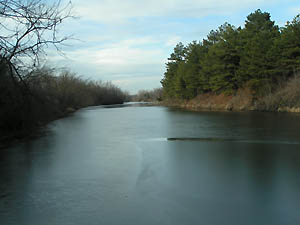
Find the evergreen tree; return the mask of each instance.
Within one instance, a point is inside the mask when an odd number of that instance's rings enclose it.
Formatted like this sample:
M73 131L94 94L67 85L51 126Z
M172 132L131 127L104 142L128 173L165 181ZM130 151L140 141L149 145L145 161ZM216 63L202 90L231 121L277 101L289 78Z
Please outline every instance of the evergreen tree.
M280 75L284 77L289 77L293 75L299 74L300 70L300 14L294 18L292 22L288 22L286 26L281 30L281 35L276 42L277 52L278 60L277 58L278 69L281 73Z
M164 75L164 77L161 81L161 83L163 87L164 96L167 97L171 97L175 96L175 92L176 92L174 84L175 79L176 81L177 68L178 70L179 63L183 61L185 56L185 50L184 46L181 42L179 43L178 43L174 49L174 51L168 59L168 63L166 65L166 71Z
M255 91L259 92L266 88L270 83L272 79L272 73L274 65L274 59L271 55L274 42L280 35L278 26L274 25L274 21L270 21L270 14L266 12L262 13L261 10L257 10L248 16L245 24L245 28L241 32L241 53L240 68L237 74L237 80L240 86L245 84L247 82L250 87Z
M238 50L239 38L239 34L240 30L227 23L223 24L225 25L220 26L218 30L214 33L218 34L217 39L218 40L215 44L210 47L206 56L202 62L202 73L209 75L209 84L211 91L218 92L224 92L231 93L237 89L236 78L236 72L239 68L240 56Z
M210 92L232 94L239 88L251 87L255 94L268 94L281 80L285 80L294 75L298 75L300 70L300 15L297 16L283 28L279 29L270 18L270 14L257 9L247 17L244 28L236 28L226 22L216 30L212 30L202 42L198 42L194 41L185 47L182 43L177 44L167 63L164 77L161 81L165 97L172 97L188 99L192 98L202 93Z
M192 98L196 96L200 90L198 90L200 85L199 80L200 76L201 66L199 62L204 54L202 48L201 43L197 43L196 41L191 42L186 48L186 59L185 68L183 76L186 85L185 96L188 98Z

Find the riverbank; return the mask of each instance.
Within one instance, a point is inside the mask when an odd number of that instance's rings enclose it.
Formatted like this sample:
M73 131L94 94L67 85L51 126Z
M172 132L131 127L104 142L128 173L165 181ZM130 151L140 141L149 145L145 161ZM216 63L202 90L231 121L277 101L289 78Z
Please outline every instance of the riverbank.
M20 143L20 142L37 138L42 136L47 132L45 128L50 122L63 118L67 117L71 115L81 108L73 108L69 107L63 111L55 114L57 115L52 115L52 117L44 121L39 121L34 127L30 127L30 129L23 130L9 131L11 130L6 131L2 131L2 133L0 133L0 150L8 147L14 144Z
M129 95L118 87L108 82L94 81L82 79L81 77L66 70L59 71L49 68L39 68L28 74L21 80L17 82L13 79L6 64L3 64L0 68L0 87L2 95L0 97L0 146L15 139L22 139L39 132L40 128L52 121L69 115L79 109L90 106L114 104L120 104L127 100Z
M202 96L198 96L198 97L191 100L185 100L165 101L159 104L164 106L180 108L192 111L234 111L238 112L245 111L255 111L278 112L300 113L300 107L278 107L277 109L273 110L268 110L264 108L259 107L256 103L248 104L239 104L235 105L231 102L234 102L236 97L234 96L226 96L227 101L219 103L217 101L224 98L224 96L209 96L208 98L204 98L208 95L204 95Z
M170 99L163 101L163 105L171 107L176 107L189 110L196 111L244 111L255 110L255 107L253 103L253 99L250 94L249 96L246 91L240 91L236 96L222 94L218 95L212 93L208 93L200 95L192 99L188 100L176 99L170 100Z
M300 92L299 88L300 84L300 77L295 77L287 82L286 84L278 88L275 92L259 97L255 96L249 88L240 89L233 95L220 94L210 93L201 94L194 98L189 100L175 99L167 99L162 102L162 105L173 107L176 107L188 110L197 111L256 111L279 112L283 112L300 113Z
M53 121L68 117L70 116L79 110L87 107L96 106L105 106L124 105L125 101L121 102L115 103L96 105L94 105L72 108L74 107L69 107L60 112L56 112L56 114L44 121L39 121L35 126L30 128L30 129L25 130L9 131L5 132L0 130L0 150L8 147L15 144L41 137L42 136L47 132L47 125Z
M2 134L0 131L0 150L3 149L7 148L12 145L26 141L38 138L46 134L47 132L47 125L53 121L68 117L70 116L79 110L91 106L87 106L83 107L79 107L75 108L69 107L62 111L58 113L54 116L45 121L41 121L29 130L19 130L14 132L12 131L7 131L6 133L2 131ZM93 106L104 106L106 107L118 105L124 105L125 102L121 102L117 103L106 104L96 105Z

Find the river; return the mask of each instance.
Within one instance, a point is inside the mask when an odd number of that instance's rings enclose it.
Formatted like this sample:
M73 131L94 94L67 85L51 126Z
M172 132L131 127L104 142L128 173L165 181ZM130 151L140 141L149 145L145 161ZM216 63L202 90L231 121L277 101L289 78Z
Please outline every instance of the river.
M300 225L300 114L244 112L190 112L162 107L137 104L127 104L122 106L92 107L80 110L73 115L53 122L48 125L46 134L37 139L21 143L0 151L0 224L9 225L170 225Z

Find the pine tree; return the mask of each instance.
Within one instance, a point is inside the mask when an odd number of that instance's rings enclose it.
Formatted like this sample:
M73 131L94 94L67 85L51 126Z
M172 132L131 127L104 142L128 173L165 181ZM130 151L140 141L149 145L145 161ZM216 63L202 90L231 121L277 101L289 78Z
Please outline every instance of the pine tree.
M248 16L245 24L245 28L241 32L241 53L240 68L237 74L237 80L241 86L246 83L257 93L265 91L267 86L269 86L272 79L272 73L274 65L272 54L271 54L274 42L280 35L278 26L274 25L274 21L270 21L270 14L265 12L263 14L260 9L252 13Z
M180 62L184 61L185 55L185 49L184 45L180 42L181 43L178 43L174 49L174 51L168 59L168 63L166 65L166 73L165 71L164 77L161 81L162 87L163 85L164 95L166 97L174 97L176 92L174 84L174 82L176 79L177 70L180 63Z
M288 22L286 26L281 30L281 35L278 39L276 43L277 48L279 53L278 66L281 72L281 76L289 77L293 75L299 74L300 70L300 14L294 18L292 22Z

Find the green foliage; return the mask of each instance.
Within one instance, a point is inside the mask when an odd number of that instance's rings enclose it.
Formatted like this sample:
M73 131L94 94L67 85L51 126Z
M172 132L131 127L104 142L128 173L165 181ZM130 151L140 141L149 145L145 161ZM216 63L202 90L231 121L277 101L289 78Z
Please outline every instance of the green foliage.
M279 29L271 19L269 13L256 10L247 17L244 28L240 27L236 28L226 22L216 30L212 30L202 42L193 42L185 46L181 43L177 44L166 65L166 71L161 82L163 87L164 97L188 99L192 98L202 93L210 92L230 94L234 94L239 88L250 87L255 94L260 95L264 95L272 92L281 81L287 79L292 75L297 73L300 69L300 24L299 15L295 17L293 21L288 23L284 28Z
M168 58L169 62L166 65L167 70L166 71L162 80L161 83L165 90L165 97L170 97L176 95L176 90L175 85L176 85L174 81L176 76L179 65L184 59L185 57L185 50L184 46L181 42L179 43L178 43L174 49L174 51L171 55L169 59Z
M276 52L278 65L280 65L280 70L279 72L284 76L289 76L287 77L297 74L300 70L300 14L294 18L292 22L288 22L285 27L281 29L281 33L280 38L277 39L275 45Z
M262 88L265 88L264 84L269 80L271 82L273 74L272 72L275 66L274 62L274 58L272 53L274 44L274 42L280 35L278 26L275 26L273 21L271 21L269 13L263 13L259 10L258 10L248 16L246 21L245 28L241 30L241 40L242 45L240 50L241 54L240 66L238 72L238 80L240 84L251 83L256 85L250 85L251 88L257 91Z
M211 91L219 93L221 92L230 93L237 89L236 78L236 72L239 66L240 60L240 56L237 49L239 42L239 30L229 24L225 23L225 24L221 26L217 32L218 34L218 41L213 45L209 49L207 54L203 61L203 73L209 74L209 86Z

